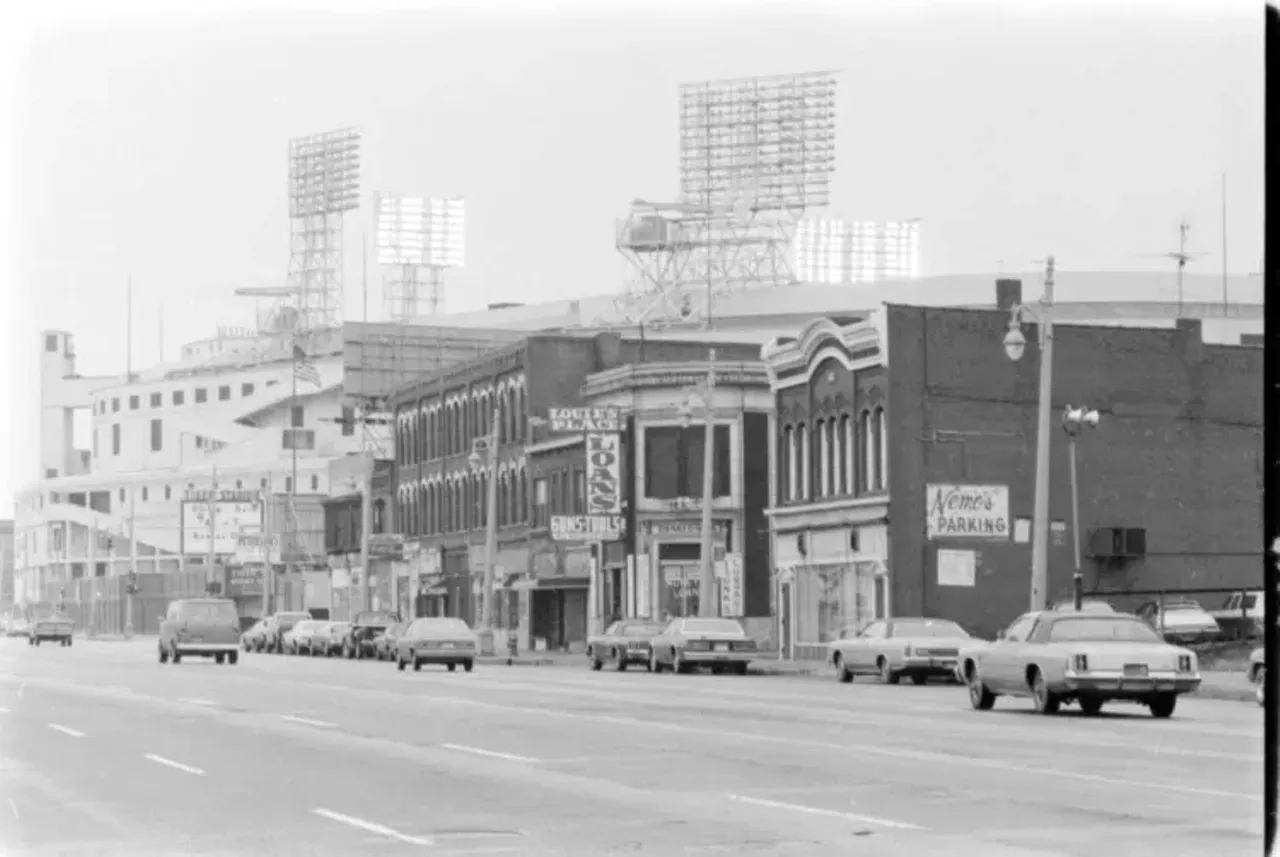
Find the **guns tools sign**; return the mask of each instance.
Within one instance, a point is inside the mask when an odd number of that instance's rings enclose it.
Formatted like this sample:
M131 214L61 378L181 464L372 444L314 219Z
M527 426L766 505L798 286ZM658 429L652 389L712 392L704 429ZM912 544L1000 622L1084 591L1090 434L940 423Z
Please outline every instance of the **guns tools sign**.
M621 452L620 435L616 433L587 433L586 438L586 511L588 515L616 515L621 513Z

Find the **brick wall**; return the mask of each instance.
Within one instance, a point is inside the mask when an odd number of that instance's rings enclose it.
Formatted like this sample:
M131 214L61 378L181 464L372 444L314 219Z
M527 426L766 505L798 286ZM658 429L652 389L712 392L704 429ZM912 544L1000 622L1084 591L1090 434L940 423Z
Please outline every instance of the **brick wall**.
M1057 422L1066 404L1088 405L1102 412L1102 424L1078 441L1081 533L1105 526L1144 527L1147 532L1147 557L1107 570L1086 557L1083 564L1086 588L1117 590L1261 586L1263 537L1261 528L1262 350L1254 348L1203 344L1196 322L1165 330L1062 326L1055 333L1050 518L1071 524L1067 441ZM892 307L888 309L891 532L894 613L948 616L990 634L1028 606L1030 544L949 544L942 547L973 547L980 553L975 588L937 586L936 547L924 539L924 486L928 483L996 483L1009 485L1011 516L1032 516L1038 352L1035 326L1025 329L1028 346L1021 362L1010 363L1001 346L1009 314L995 311ZM1050 546L1049 599L1069 594L1073 561L1069 529L1060 546Z

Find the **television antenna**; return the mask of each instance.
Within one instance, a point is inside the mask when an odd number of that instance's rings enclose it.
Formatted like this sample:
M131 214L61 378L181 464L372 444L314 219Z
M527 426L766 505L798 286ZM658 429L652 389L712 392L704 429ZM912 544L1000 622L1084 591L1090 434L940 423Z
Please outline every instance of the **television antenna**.
M1210 254L1202 253L1191 253L1187 251L1188 237L1191 227L1188 221L1184 218L1179 224L1179 247L1177 251L1148 255L1152 257L1173 259L1176 263L1177 293L1177 303L1180 308L1184 303L1184 273L1188 262L1195 261L1206 257Z

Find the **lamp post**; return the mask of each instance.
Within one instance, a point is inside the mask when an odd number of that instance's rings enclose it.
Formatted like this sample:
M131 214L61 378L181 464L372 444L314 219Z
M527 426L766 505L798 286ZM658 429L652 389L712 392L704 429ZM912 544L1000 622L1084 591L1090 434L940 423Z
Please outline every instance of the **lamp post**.
M714 568L713 508L714 486L715 431L714 397L716 380L715 375L716 350L711 348L709 354L706 379L703 383L684 388L686 398L680 410L682 425L687 428L692 422L693 403L699 399L703 407L704 428L703 488L701 502L701 535L698 615L702 617L714 617L718 613L714 600L715 583Z
M1085 428L1097 428L1099 421L1099 412L1085 407L1074 407L1067 405L1062 416L1062 427L1068 438L1072 507L1072 538L1074 553L1073 592L1073 605L1077 611L1082 610L1083 590L1079 520L1079 507L1076 450L1076 440Z
M482 654L492 655L494 651L492 604L497 527L497 469L499 446L500 409L495 407L492 413L490 434L488 438L475 438L469 460L473 468L489 466L486 483L485 556L481 595L481 616L478 634Z
M1004 350L1011 361L1019 361L1026 350L1026 340L1021 329L1023 318L1029 317L1038 324L1040 357L1037 403L1037 423L1032 545L1032 573L1030 591L1030 610L1044 610L1046 605L1049 517L1050 442L1052 401L1052 370L1054 337L1052 322L1055 264L1052 256L1047 259L1043 292L1040 302L1034 307L1020 304L1012 308L1008 329L1003 341Z

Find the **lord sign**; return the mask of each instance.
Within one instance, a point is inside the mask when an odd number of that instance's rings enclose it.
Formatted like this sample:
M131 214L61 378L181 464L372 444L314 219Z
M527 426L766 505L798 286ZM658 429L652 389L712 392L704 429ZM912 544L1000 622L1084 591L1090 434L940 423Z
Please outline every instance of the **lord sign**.
M928 484L926 488L926 530L928 539L968 539L1009 540L1010 526L1007 485L968 485Z
M620 435L616 433L588 433L586 438L586 512L590 515L616 515L621 513L621 452Z

